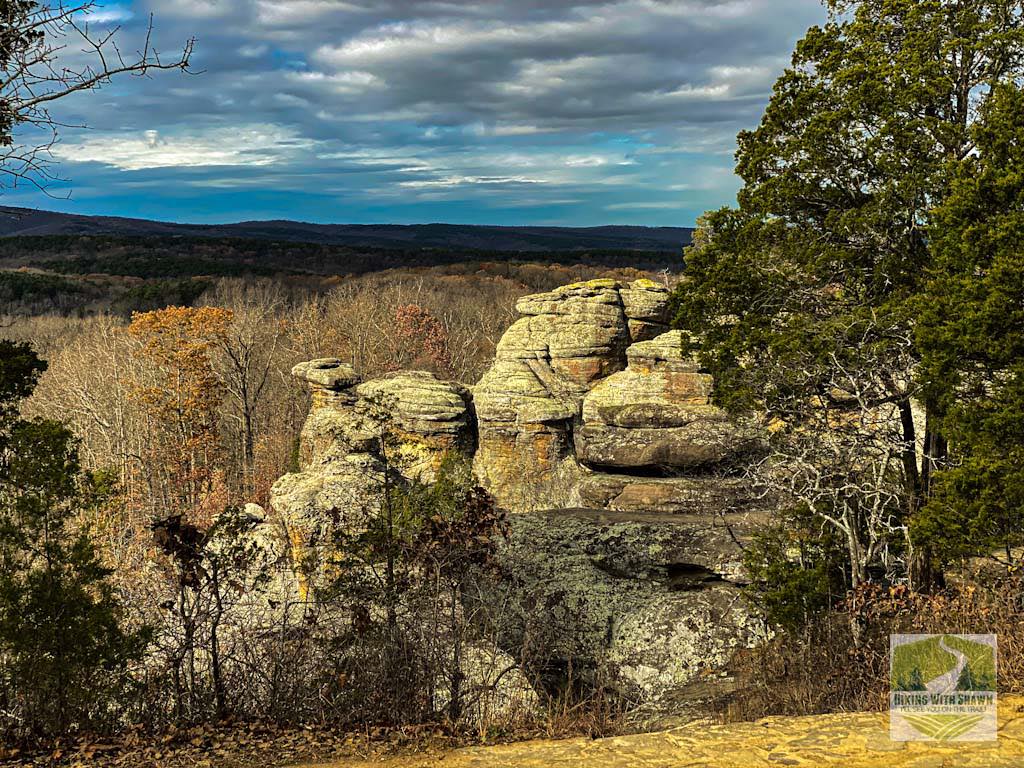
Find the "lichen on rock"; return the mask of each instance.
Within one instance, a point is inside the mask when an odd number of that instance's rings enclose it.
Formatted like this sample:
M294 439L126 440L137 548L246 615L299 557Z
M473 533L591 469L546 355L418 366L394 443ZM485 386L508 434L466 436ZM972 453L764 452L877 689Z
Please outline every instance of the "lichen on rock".
M300 470L274 485L272 503L290 528L296 551L309 553L337 524L358 525L358 510L373 510L387 482L431 481L443 454L454 450L472 458L477 479L510 514L511 536L498 552L506 578L494 585L491 604L510 606L500 631L505 651L517 657L527 638L543 638L553 656L582 669L603 665L621 690L651 703L724 687L721 670L732 651L758 641L758 630L738 592L744 580L739 543L770 514L770 506L747 485L740 470L763 449L761 435L712 404L713 380L684 349L681 333L668 330L668 289L652 281L592 280L521 298L516 305L520 315L497 344L495 361L472 390L422 371L398 371L363 383L339 360L325 358L296 366L294 374L313 388L313 408L300 436Z

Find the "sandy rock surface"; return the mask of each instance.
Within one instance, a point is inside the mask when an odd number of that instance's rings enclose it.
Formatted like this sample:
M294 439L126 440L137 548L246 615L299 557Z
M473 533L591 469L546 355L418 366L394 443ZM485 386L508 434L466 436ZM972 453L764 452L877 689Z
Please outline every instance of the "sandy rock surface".
M774 717L751 723L712 725L695 722L670 731L593 740L538 741L491 747L470 748L439 755L399 758L372 763L387 768L548 768L554 766L585 766L589 768L758 768L842 766L846 768L1018 768L1024 765L1024 698L1004 696L1000 704L1000 739L995 743L890 742L887 713L840 714L806 717ZM356 768L370 763L342 762L330 764L338 768Z

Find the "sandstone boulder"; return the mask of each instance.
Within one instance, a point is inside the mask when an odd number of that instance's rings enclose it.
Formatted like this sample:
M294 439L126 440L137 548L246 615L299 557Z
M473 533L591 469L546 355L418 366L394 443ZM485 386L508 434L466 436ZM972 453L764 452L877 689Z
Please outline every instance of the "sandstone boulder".
M587 466L617 468L671 468L690 472L728 465L756 448L758 441L749 430L710 403L712 381L683 350L680 331L670 331L650 340L633 344L627 351L628 367L598 382L583 399L582 424L575 437L577 457Z
M632 282L627 287L620 290L630 336L634 343L654 338L668 330L669 317L668 288L653 281L643 279Z
M354 453L376 453L380 443L380 435L374 423L354 412L354 399L342 407L314 407L307 418L300 433L299 446L299 467L305 469L328 464Z
M312 388L312 406L299 440L299 471L280 478L271 489L271 502L286 529L294 562L324 561L323 551L339 527L356 531L380 510L386 483L398 483L406 479L428 479L448 450L472 451L472 430L468 392L462 385L441 381L428 372L400 372L361 385L351 366L331 358L298 364L292 373ZM385 461L385 441L389 450Z
M386 416L386 426L396 448L392 459L401 473L410 479L431 480L445 454L451 452L471 455L475 443L470 394L467 388L454 382L440 380L434 374L423 371L399 371L355 386L358 399L353 410L366 418L379 420L382 411Z
M285 475L274 484L271 490L271 504L280 515L295 549L293 553L298 559L311 553L302 551L329 545L332 533L340 526L349 530L361 528L368 518L380 509L386 477L393 483L400 481L396 470L388 469L375 453L364 452L349 454L299 472Z
M305 382L311 388L313 409L328 405L351 402L353 395L348 391L360 380L352 366L336 358L324 358L300 363L293 367L291 373L293 377Z
M356 384L359 380L352 366L336 358L325 358L300 363L293 367L291 372L294 377L307 382L314 387L329 390L343 390Z
M646 333L666 320L668 291L650 281L636 281L626 288L615 280L593 280L559 288L551 292L522 297L516 307L523 316L508 329L498 344L495 361L474 389L479 441L474 468L484 485L504 504L515 510L578 503L577 487L583 475L573 445L574 422L579 419L584 397L594 383L626 366L626 350L633 339L630 322L636 320L635 332Z

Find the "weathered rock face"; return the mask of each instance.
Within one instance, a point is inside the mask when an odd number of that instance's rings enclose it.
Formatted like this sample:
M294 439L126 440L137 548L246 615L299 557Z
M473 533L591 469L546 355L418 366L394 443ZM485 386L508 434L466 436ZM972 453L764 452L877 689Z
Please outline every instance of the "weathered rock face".
M758 438L710 403L712 383L710 376L700 372L695 362L683 354L681 333L673 330L652 340L633 344L627 351L628 367L600 381L584 397L582 409L582 425L575 437L577 458L592 468L669 469L692 471L728 465L757 449Z
M515 509L561 506L580 503L576 487L583 475L576 457L573 442L574 422L579 419L584 397L595 382L624 368L628 346L666 327L668 290L650 281L640 280L625 287L613 280L593 280L522 298L516 308L524 316L510 327L497 346L495 362L473 389L480 434L474 469L486 487L502 503Z
M722 687L718 672L734 649L757 641L757 625L748 615L738 589L744 578L739 544L769 512L737 472L762 448L758 434L711 404L713 382L683 350L681 335L667 329L667 289L650 281L593 280L522 298L516 306L522 316L498 342L495 362L472 391L424 372L399 372L360 384L351 369L336 359L298 365L293 373L313 386L313 408L300 438L301 472L282 478L274 487L273 504L290 524L295 545L312 546L346 515L345 524L359 524L354 510L373 510L385 479L384 453L396 475L430 481L443 453L454 450L473 456L477 479L511 514L512 535L500 553L506 579L495 586L487 607L508 606L502 628L504 649L514 657L540 636L556 659L583 669L600 665L612 670L614 684L653 703Z
M681 333L665 328L667 293L646 282L627 287L597 281L522 300L517 308L526 314L503 338L495 365L475 390L481 445L475 465L481 479L503 504L521 513L512 516L513 535L502 557L511 577L499 600L514 606L507 642L511 648L540 633L566 664L611 666L615 684L651 703L708 694L729 686L717 673L736 649L756 642L758 630L738 592L744 579L739 542L766 516L765 507L735 471L761 449L760 436L711 404L712 380L683 349ZM593 323L586 333L574 334L578 325Z
M524 513L511 517L512 531L503 559L508 576L492 601L508 606L505 643L516 648L527 642L544 645L557 658L581 671L605 665L615 686L652 704L694 691L704 696L729 684L718 674L736 648L746 647L757 637L758 627L740 598L734 579L742 578L738 549L732 546L728 528L712 516L645 515L587 510L563 510L541 513Z
M380 509L385 482L398 482L401 477L429 480L447 451L470 451L472 447L471 413L468 390L457 383L441 381L428 372L400 372L362 385L349 365L335 359L323 359L297 365L291 373L312 387L312 408L301 432L299 444L299 471L280 478L271 489L271 502L287 529L295 561L315 559L319 549L329 541L332 531L339 526L357 528Z
M358 399L354 409L371 417L382 408L390 416L389 431L396 448L392 459L404 476L427 481L432 479L444 455L450 451L471 455L475 443L469 392L467 388L454 382L442 381L428 371L401 371L358 385L355 389Z

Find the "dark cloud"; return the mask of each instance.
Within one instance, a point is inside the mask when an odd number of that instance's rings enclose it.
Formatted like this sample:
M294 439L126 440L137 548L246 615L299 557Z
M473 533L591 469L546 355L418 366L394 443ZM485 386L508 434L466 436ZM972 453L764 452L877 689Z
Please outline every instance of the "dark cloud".
M824 15L816 0L520 0L514 3L371 0L133 0L104 9L136 39L149 12L158 20L158 42L167 48L196 33L200 74L126 81L68 103L63 119L90 124L89 132L67 131L58 152L74 182L75 202L63 207L174 218L215 220L309 212L305 217L339 221L444 219L457 221L600 223L608 221L687 224L705 208L729 202L736 188L730 159L736 132L755 123L798 35Z

